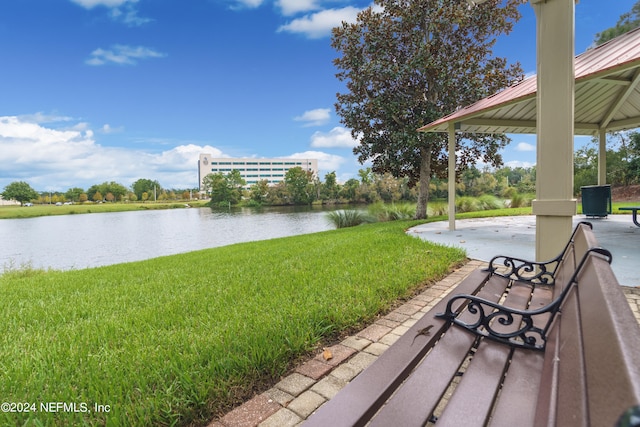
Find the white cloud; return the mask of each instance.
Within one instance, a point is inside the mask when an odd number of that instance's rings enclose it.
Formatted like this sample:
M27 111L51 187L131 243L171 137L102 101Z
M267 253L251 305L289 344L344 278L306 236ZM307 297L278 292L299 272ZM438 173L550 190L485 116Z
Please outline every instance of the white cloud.
M108 50L100 48L93 51L90 58L85 61L86 64L94 66L104 65L108 63L112 63L120 65L133 65L137 63L137 60L153 58L161 58L166 57L166 54L154 50L146 47L140 46L135 47L124 45L114 45Z
M108 124L104 124L100 129L100 132L104 134L108 134L119 133L123 131L125 129L121 127L117 127L115 128L113 127Z
M325 133L318 131L311 136L311 146L317 148L353 148L359 144L359 140L354 140L349 130L343 127L334 127L329 133Z
M279 27L278 32L286 32L302 34L313 39L325 37L331 35L331 29L340 25L343 21L350 22L355 22L358 14L362 9L350 6L339 9L328 9L292 20L290 23Z
M118 7L130 1L131 0L71 0L72 2L77 4L87 9L91 9L97 6L103 6L111 8L114 7Z
M524 161L515 160L513 161L509 161L504 163L504 166L512 168L522 167L523 168L529 168L535 166L535 163Z
M289 156L283 156L284 158L299 159L318 159L318 170L325 172L330 172L339 169L341 165L345 162L345 158L340 156L326 153L318 151L308 151L300 153L296 153Z
M38 113L33 114L18 116L18 118L24 121L32 122L37 123L49 123L64 122L68 122L73 120L73 118L68 116L62 116L55 114L45 114L41 112L36 112Z
M140 26L153 20L152 19L140 17L134 5L140 0L70 0L73 2L87 9L92 9L95 7L102 6L110 9L109 16L116 21L122 22L130 26Z
M536 150L536 146L528 143L523 142L519 142L515 148L516 151L525 152L529 152L534 151Z
M28 122L14 116L0 116L0 164L4 165L0 170L0 190L13 181L24 180L37 190L65 191L69 188L78 186L84 188L107 181L116 181L127 187L140 178L156 179L166 188L192 188L197 186L197 173L196 168L198 157L201 152L207 152L219 157L225 157L221 150L209 145L183 144L158 153L152 153L124 148L105 147L96 142L93 131L63 130L49 128L34 122Z
M264 0L235 0L236 5L231 7L233 9L256 8L263 4Z
M304 126L318 126L322 125L326 123L330 120L330 109L326 108L317 109L306 111L300 116L294 118L295 122L296 121L306 122Z
M303 12L321 9L318 4L318 0L280 0L275 3L281 8L282 14L288 16Z

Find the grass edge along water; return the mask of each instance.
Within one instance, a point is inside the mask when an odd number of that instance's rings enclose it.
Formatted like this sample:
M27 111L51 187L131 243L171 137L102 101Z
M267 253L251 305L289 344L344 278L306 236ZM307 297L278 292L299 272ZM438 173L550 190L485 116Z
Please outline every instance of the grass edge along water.
M0 346L0 394L6 402L65 402L77 411L41 412L0 412L1 425L202 425L277 380L298 360L324 341L338 337L340 332L360 327L421 286L443 277L466 257L461 250L439 246L406 235L405 230L419 222L399 221L235 245L130 263L77 271L12 271L0 277L0 310L6 323ZM110 411L93 411L97 404Z

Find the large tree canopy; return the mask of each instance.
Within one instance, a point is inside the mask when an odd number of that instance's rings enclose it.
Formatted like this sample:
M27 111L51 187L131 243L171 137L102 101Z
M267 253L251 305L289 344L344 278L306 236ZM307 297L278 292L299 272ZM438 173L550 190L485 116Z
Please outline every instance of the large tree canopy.
M348 92L337 94L336 112L360 143L354 150L361 164L371 159L373 171L381 174L388 172L397 177L408 177L411 185L420 184L416 218L426 217L429 182L432 175L445 175L447 160L447 135L417 133L419 127L472 103L513 83L523 76L519 64L508 66L506 59L491 56L497 35L509 33L520 15L517 6L527 0L492 0L472 8L464 0L375 0L375 6L361 12L355 23L345 23L333 29L331 46L342 55L333 61L338 69L337 78L345 82ZM500 165L502 160L498 152L509 140L503 135L491 136L475 134L458 138L456 150L460 168L481 160L492 165Z
M18 182L13 182L6 186L3 192L1 193L4 198L8 200L12 199L17 201L23 204L32 200L38 198L38 193L27 183L23 181L16 181Z

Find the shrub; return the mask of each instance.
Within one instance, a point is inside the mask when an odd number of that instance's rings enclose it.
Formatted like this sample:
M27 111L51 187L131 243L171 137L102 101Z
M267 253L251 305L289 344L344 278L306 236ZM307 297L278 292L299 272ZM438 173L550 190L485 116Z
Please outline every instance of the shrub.
M330 212L327 216L330 222L336 226L336 228L340 228L351 227L363 224L363 223L372 222L369 217L360 211L351 209L352 210L338 210Z
M531 205L531 198L526 195L519 193L515 193L511 198L509 205L512 208L527 207Z
M456 200L456 211L459 213L468 212L472 212L481 210L479 201L475 198L469 197L461 197Z
M444 216L448 214L448 205L444 202L430 202L427 207L429 216Z
M489 210L500 209L505 207L503 203L493 195L486 194L479 197L478 200L480 210Z
M371 216L376 218L380 221L389 221L411 219L414 217L416 208L414 204L409 203L397 204L393 203L391 204L377 203L369 206L368 211Z

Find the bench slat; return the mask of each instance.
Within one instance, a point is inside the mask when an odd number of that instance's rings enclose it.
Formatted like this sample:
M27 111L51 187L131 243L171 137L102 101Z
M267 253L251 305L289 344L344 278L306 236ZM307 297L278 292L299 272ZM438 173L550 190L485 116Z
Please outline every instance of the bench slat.
M471 427L476 426L484 426L489 415L509 359L511 349L503 344L483 339L461 380L436 424L438 427L459 426Z
M513 352L510 365L492 415L490 425L496 427L509 427L516 425L523 427L532 425L536 406L536 400L540 387L544 358L544 353L526 349L516 348ZM548 304L553 299L553 287L538 284L533 290L529 307L532 310L540 308ZM543 328L548 320L549 314L534 317L534 323L536 327Z
M578 305L577 290L575 286L569 293L556 319L557 327L552 328L551 338L547 345L546 354L543 371L543 383L538 396L539 403L536 415L536 425L549 425L572 426L589 425L587 409L586 382L583 354L582 333L580 322L580 309Z
M509 360L512 352L510 347L495 342L485 338L479 345L476 353L437 423L438 426L484 426L490 416L494 402L499 392L505 370L509 367ZM503 305L515 309L526 309L531 298L532 286L521 282L515 282L511 287ZM508 332L514 329L514 325L503 325L495 319L491 327L497 332ZM503 400L509 400L511 396L503 395ZM521 319L517 318L513 319L519 323Z
M375 369L367 369L361 373L353 380L338 394L338 398L332 399L319 408L316 413L310 416L304 426L316 426L321 427L332 426L357 426L364 425L394 391L399 384L404 381L416 365L435 344L445 328L446 324L445 320L425 315L376 360L373 365ZM489 276L488 272L476 269L459 284L456 290L463 293L476 293L479 288L483 287ZM446 307L447 299L445 298L434 307L430 313L436 313L443 312ZM431 333L428 337L416 336L417 332L431 324Z
M387 427L391 425L396 425L405 427L414 426L423 426L428 420L467 356L476 339L474 335L460 328L451 327L424 360L422 364L418 366L407 381L372 420L370 427ZM437 370L431 367L438 366Z
M437 344L395 394L380 411L371 422L371 426L377 426L386 427L390 425L415 426L423 426L430 417L448 386L467 356L476 339L475 335L456 327L450 327ZM509 283L507 279L494 275L478 293L481 297L495 302L499 300ZM466 321L472 321L474 317L465 311L459 316ZM433 310L425 317L439 312ZM439 366L435 371L431 366ZM407 411L406 407L411 407L412 411Z
M490 427L525 427L532 426L536 407L536 400L540 387L544 356L542 352L526 349L514 349L510 365L491 419Z

